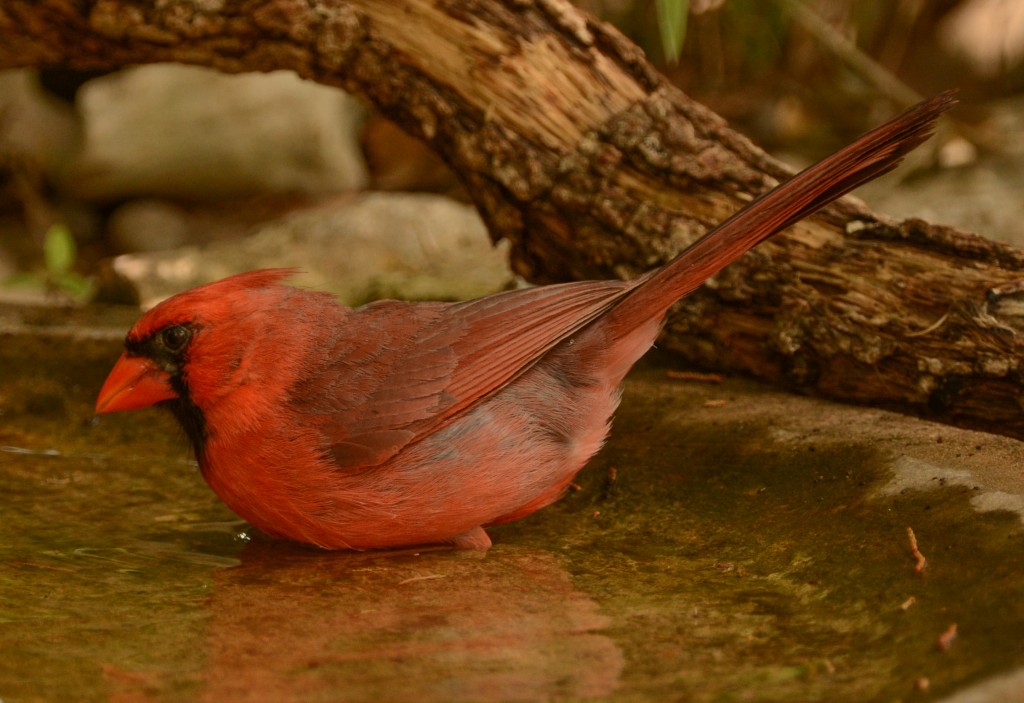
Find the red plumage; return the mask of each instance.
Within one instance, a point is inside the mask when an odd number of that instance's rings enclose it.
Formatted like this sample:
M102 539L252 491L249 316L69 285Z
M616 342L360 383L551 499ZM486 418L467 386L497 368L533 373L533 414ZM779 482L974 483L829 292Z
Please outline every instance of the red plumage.
M502 293L463 303L410 303L383 301L353 309L339 305L331 295L283 286L292 269L272 269L241 274L173 296L144 315L128 334L125 351L100 393L96 412L134 409L161 402L168 403L188 433L208 484L235 512L267 533L329 548L371 548L445 542L464 547L489 547L485 526L520 518L558 499L605 439L624 375L654 342L669 307L749 248L863 182L893 168L903 155L926 139L935 119L955 101L947 93L904 113L758 199L661 268L635 280L581 282Z

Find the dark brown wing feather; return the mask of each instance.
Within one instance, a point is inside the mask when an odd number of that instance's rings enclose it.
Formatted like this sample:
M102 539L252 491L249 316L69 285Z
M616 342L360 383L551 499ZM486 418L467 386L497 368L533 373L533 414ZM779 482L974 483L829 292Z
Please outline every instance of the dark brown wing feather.
M340 469L368 468L380 464L408 445L509 383L553 347L608 311L631 287L630 282L598 281L548 286L503 293L463 303L409 303L381 300L353 311L337 328L331 344L321 351L312 371L291 391L294 409L320 428Z

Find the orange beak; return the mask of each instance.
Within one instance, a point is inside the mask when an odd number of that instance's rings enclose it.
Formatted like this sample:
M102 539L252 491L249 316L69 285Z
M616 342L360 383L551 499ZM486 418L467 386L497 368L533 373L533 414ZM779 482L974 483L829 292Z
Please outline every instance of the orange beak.
M138 409L150 406L161 401L176 398L177 394L170 385L169 376L163 371L155 367L150 360L122 353L100 390L95 409L96 414Z

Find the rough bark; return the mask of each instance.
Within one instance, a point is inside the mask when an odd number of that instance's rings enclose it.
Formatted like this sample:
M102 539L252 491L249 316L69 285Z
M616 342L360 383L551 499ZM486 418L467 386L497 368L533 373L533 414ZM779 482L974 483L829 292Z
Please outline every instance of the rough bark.
M462 178L495 237L512 240L514 269L533 282L632 275L662 262L756 194L787 175L785 169L665 81L626 38L560 0L168 0L158 3L117 0L4 0L0 5L0 67L57 65L108 70L135 63L177 61L233 72L290 69L307 78L358 94L438 151ZM744 372L797 389L840 399L898 407L945 420L1024 438L1020 398L1020 332L1024 327L1024 254L1016 249L922 221L892 222L848 198L745 256L683 305L672 319L664 344L707 366Z

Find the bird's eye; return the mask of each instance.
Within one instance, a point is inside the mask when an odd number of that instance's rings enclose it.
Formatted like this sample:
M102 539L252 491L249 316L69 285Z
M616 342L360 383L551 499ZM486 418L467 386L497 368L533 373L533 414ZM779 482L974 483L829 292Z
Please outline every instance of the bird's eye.
M160 338L163 345L167 350L174 353L182 351L189 341L192 335L192 333L190 329L181 325L174 325L164 329L160 334Z

